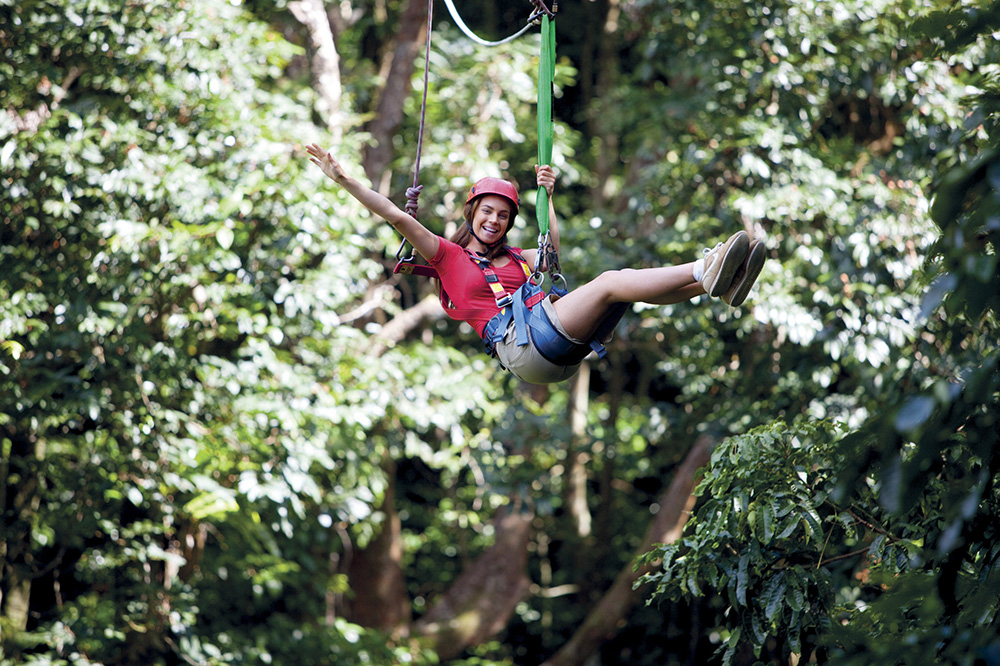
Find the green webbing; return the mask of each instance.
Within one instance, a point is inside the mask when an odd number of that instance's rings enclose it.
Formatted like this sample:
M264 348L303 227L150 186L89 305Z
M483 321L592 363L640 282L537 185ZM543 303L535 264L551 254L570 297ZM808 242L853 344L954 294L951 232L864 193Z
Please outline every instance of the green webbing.
M555 23L544 13L541 17L541 51L539 63L537 105L538 145L538 165L547 165L551 163L553 142L552 104L555 61ZM536 212L540 238L549 232L549 215L548 194L544 187L539 187L536 201Z

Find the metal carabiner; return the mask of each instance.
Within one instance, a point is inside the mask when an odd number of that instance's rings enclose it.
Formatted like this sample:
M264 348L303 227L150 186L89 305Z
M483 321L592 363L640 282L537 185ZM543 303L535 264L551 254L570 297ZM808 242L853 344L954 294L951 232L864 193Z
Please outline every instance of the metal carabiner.
M406 257L403 257L403 251L407 244L407 241L404 239L400 245L395 255L398 262L409 262L414 261L415 257L413 253Z
M548 231L538 235L537 244L537 248L534 265L534 274L541 273L542 267L548 257L550 244Z
M555 19L555 14L558 10L558 0L554 1L551 10L546 6L544 0L530 0L536 9L527 20L528 25L535 22L543 15L547 16L551 19Z

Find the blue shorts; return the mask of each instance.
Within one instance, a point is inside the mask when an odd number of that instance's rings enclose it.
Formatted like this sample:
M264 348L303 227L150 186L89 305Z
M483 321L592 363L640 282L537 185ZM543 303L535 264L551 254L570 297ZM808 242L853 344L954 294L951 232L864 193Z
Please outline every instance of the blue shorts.
M495 346L495 354L500 364L524 382L535 384L545 384L563 381L575 375L580 366L580 362L570 365L558 365L543 357L536 348L533 342L518 346L516 340L515 323L512 318L507 327L502 338ZM587 344L568 335L558 318L550 296L539 302L554 327L561 335L571 342L583 345ZM531 332L529 327L528 332L530 338Z

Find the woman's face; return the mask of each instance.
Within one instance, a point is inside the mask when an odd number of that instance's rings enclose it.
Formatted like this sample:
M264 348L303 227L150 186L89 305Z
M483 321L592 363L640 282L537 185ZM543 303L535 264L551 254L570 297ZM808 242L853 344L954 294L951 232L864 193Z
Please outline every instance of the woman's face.
M501 240L508 229L510 222L510 204L505 198L497 195L485 195L481 199L473 214L472 227L479 239L487 245L491 245Z

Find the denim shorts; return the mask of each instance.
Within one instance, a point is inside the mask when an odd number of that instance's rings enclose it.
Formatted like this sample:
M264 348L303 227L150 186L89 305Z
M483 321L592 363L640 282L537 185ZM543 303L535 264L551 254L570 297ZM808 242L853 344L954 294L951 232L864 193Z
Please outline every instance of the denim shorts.
M496 344L495 352L500 364L524 382L535 384L544 384L560 382L570 378L579 370L580 363L569 366L555 364L542 356L531 342L522 346L517 345L513 318L505 331L502 340ZM587 344L568 335L560 322L549 296L539 303L558 332L572 342L580 344ZM529 327L528 332L530 338L531 332Z

